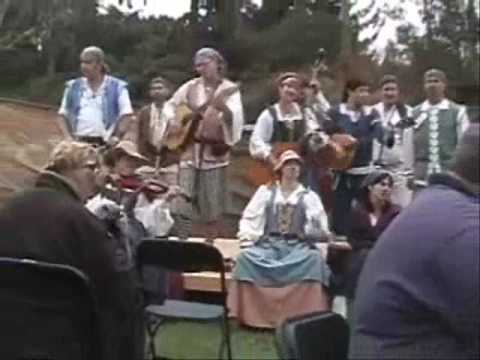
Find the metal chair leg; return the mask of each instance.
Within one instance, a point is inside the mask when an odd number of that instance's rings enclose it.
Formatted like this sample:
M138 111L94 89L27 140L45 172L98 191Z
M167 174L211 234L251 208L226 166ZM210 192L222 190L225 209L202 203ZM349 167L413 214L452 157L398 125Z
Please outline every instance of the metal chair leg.
M227 358L228 360L232 360L231 338L230 323L228 317L228 312L226 315L225 313L223 324L224 322L224 331L225 339L227 350Z
M221 334L221 340L219 348L218 357L220 359L224 359L225 348L226 346L227 352L227 359L230 360L232 359L230 332L230 331L228 319L222 318L222 321L220 322Z
M221 339L219 347L218 355L218 359L224 359L224 351L226 340L224 323L223 322L220 322Z
M149 340L149 344L148 344L150 355L151 356L153 360L156 360L157 358L155 342L155 336L164 320L160 318L156 318L154 319L150 316L147 315L146 324L146 328Z

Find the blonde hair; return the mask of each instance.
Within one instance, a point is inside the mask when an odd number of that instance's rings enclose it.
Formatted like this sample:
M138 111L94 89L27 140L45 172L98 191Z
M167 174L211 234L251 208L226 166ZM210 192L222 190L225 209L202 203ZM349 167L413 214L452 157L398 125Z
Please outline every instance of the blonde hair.
M73 141L62 141L51 152L47 169L59 172L80 168L89 162L96 162L98 158L98 155L96 151L90 144Z

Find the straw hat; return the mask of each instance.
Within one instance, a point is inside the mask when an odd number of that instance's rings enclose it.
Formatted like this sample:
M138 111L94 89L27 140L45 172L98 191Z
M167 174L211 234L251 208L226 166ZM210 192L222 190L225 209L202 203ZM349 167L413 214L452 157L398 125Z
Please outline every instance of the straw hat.
M295 160L301 164L303 164L303 160L302 159L298 154L298 153L293 150L285 150L280 156L279 160L276 164L273 171L277 172L284 166L286 162L291 160Z
M137 160L142 163L148 163L149 161L147 158L140 154L137 148L136 144L131 141L127 140L121 140L114 148L113 153L116 158L117 158L121 155L126 155Z

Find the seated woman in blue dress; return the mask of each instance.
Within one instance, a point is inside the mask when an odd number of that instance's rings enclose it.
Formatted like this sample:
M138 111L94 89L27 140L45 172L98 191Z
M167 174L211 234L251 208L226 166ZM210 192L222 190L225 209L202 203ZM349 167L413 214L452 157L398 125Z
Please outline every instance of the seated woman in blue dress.
M260 186L245 209L240 222L238 236L243 250L238 257L233 273L233 279L229 292L228 302L232 315L242 323L253 327L274 328L286 318L304 313L329 309L329 302L325 289L329 284L330 270L320 250L316 247L315 243L330 236L327 217L321 201L317 194L303 186L299 181L303 161L297 153L288 149L280 157L274 168L279 180L272 184Z

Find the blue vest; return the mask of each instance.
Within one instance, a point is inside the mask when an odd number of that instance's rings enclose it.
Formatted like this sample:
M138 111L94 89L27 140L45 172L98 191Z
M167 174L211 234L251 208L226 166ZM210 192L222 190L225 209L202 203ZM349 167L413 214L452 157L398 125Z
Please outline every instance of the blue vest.
M352 164L352 168L368 166L372 161L373 140L375 139L381 143L386 143L385 134L383 127L380 121L378 121L378 113L374 112L367 113L363 112L357 122L354 122L349 115L345 114L340 111L340 106L337 106L330 109L328 113L332 121L334 127L336 127L335 132L342 132L352 136L358 140L358 144ZM326 128L329 128L326 123Z
M102 120L106 129L116 125L118 123L120 111L119 100L120 91L127 86L127 83L114 77L106 76L105 79L105 89L102 95ZM75 134L78 123L78 117L81 106L81 99L85 90L82 78L78 78L67 82L66 87L67 94L66 97L66 117L68 121L68 125L71 132Z

